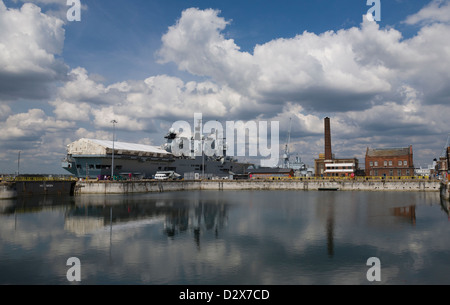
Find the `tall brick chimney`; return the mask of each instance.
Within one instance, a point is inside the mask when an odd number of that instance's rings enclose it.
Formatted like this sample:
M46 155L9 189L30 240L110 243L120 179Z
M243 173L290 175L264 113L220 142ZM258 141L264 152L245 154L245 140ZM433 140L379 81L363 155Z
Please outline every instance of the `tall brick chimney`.
M331 119L327 117L324 119L325 129L325 160L332 160L332 156L331 137L330 120Z

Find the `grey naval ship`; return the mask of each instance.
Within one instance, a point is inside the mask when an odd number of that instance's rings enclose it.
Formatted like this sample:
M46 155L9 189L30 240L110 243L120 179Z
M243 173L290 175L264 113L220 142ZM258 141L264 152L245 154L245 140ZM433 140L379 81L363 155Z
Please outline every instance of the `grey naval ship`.
M234 158L226 155L226 147L225 140L217 141L210 136L202 137L202 141L209 141L208 147L213 148L217 153L196 153L194 146L194 138L185 136L170 129L165 137L166 143L159 147L155 146L132 143L82 138L67 145L67 154L62 163L63 168L78 178L97 178L101 180L110 179L112 174L115 178L129 178L152 179L157 172L166 171L175 172L185 179L210 178L226 178L232 175L245 174L247 168L253 164L238 161ZM182 154L172 152L175 146L181 152L188 140L191 144L191 152Z

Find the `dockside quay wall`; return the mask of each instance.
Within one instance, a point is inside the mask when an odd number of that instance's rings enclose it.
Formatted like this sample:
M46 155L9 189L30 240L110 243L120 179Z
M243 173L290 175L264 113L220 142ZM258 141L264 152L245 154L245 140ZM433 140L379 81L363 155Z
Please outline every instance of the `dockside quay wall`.
M117 194L140 193L192 190L306 190L330 190L353 191L412 191L439 192L441 189L441 183L437 181L420 180L412 181L331 181L316 180L302 181L297 180L279 181L267 181L239 180L235 181L227 180L218 180L186 181L180 181L81 181L77 182L75 194Z

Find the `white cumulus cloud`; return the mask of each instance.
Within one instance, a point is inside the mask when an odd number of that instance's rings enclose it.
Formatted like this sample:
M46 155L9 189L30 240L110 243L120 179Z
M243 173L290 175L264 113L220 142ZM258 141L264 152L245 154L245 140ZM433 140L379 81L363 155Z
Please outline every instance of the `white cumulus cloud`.
M38 6L27 2L19 9L9 9L0 1L0 98L18 99L22 97L31 98L45 98L51 94L49 88L53 86L55 82L62 80L66 77L67 67L58 57L62 51L65 33L62 20L43 14Z
M450 1L446 0L433 0L427 5L417 13L410 16L404 21L407 24L413 25L418 24L424 24L438 22L450 22Z

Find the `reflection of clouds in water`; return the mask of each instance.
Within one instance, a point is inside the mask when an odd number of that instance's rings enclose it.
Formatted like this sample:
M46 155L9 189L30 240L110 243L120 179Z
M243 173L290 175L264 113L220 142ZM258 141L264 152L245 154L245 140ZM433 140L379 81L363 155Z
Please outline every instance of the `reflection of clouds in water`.
M61 237L62 233L61 228L63 224L61 220L61 215L58 211L54 212L48 211L42 211L38 214L13 214L5 217L1 215L0 228L0 237L2 241L7 242L18 247L28 250L32 250L40 244L43 243L48 242L53 238ZM40 217L34 217L38 215Z
M298 202L286 201L276 202L277 192L245 192L217 194L213 192L204 196L219 196L219 202L204 200L208 204L186 198L179 202L176 196L184 197L187 193L178 193L165 204L161 198L134 203L129 199L126 205L113 205L113 222L110 228L110 205L95 204L96 210L80 209L80 205L62 208L48 207L36 212L18 214L18 227L14 215L0 215L0 250L13 247L40 252L39 256L50 260L63 260L76 255L81 259L85 281L94 283L130 281L157 284L189 283L196 284L215 283L236 284L366 284L367 257L376 256L381 258L383 283L394 283L408 279L413 272L424 272L432 267L434 256L449 252L448 245L437 232L448 232L447 215L442 215L445 223L436 218L438 207L434 196L421 194L406 194L380 194L341 192L326 195L315 192L291 192L291 197ZM416 226L412 225L406 216L393 214L391 209L415 206ZM167 225L181 226L185 230L170 236L164 231ZM66 271L66 266L49 265L49 273L59 274ZM86 213L87 210L92 216L74 216L73 213ZM191 196L197 199L198 193Z
M88 217L68 217L65 221L65 225L64 229L68 231L73 233L78 236L91 235L97 235L110 234L110 231L113 230L115 234L121 231L130 233L140 228L151 225L159 224L163 222L163 218L148 219L133 221L122 223L113 223L111 228L109 224L104 222L106 221L102 218Z

